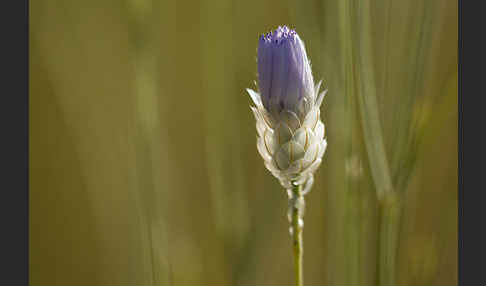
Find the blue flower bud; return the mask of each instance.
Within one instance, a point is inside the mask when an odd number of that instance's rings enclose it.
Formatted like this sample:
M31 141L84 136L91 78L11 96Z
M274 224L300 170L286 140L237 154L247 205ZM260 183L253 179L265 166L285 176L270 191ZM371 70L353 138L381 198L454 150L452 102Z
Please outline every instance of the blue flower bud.
M265 108L270 114L275 115L279 114L283 110L287 110L299 115L302 114L302 105L305 101L310 102L314 102L315 98L315 92L313 79L309 60L308 60L303 42L295 31L285 26L278 28L274 31L261 36L259 40L258 53L258 77L262 103Z

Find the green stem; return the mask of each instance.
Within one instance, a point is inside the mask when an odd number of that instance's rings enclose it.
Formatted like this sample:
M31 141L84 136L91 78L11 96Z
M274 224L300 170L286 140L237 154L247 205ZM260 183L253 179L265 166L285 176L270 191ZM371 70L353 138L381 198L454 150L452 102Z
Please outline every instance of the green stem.
M303 286L303 238L302 234L303 230L303 222L304 202L304 198L302 192L302 186L293 186L291 192L289 199L290 205L289 204L290 212L291 234L293 242L294 261L295 281L295 286Z
M396 266L398 247L398 243L400 223L400 202L397 194L390 192L379 203L379 226L378 249L378 286L397 286L396 277Z

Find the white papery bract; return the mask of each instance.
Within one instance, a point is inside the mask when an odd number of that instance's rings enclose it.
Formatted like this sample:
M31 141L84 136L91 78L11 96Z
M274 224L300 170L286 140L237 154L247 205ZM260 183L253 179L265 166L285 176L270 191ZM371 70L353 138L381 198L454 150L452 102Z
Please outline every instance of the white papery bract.
M251 107L256 120L256 127L258 135L257 142L257 148L264 161L266 168L278 179L284 188L291 188L292 184L302 184L308 181L321 163L323 155L327 146L327 142L325 136L325 127L320 118L320 106L325 95L326 90L319 94L314 101L308 102L301 101L301 107L303 111L300 116L294 112L284 109L276 116L269 113L264 107L262 103L260 94L253 90L247 89L255 105ZM317 93L319 89L319 83L315 89Z

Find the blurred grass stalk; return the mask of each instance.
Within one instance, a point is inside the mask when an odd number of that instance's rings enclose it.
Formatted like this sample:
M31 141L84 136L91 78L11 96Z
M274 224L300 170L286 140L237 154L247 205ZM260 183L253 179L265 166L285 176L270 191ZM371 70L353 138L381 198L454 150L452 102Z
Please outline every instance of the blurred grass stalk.
M341 108L341 113L330 116L340 121L349 132L342 131L343 143L336 142L329 145L337 157L367 162L377 204L376 253L376 284L383 286L397 286L397 256L401 223L402 199L409 182L416 158L416 152L422 134L413 121L415 102L418 94L423 93L423 64L426 54L424 50L425 44L431 32L430 18L431 4L414 1L405 4L382 1L373 2L367 1L346 0L338 2L335 7L326 1L322 4L329 10L334 8L338 12L324 20L324 29L332 25L337 31L325 30L324 38L337 37L337 42L330 46L324 45L323 49L328 51L326 66L338 61L334 66L341 66L341 70L328 71L327 75L330 79L330 93L340 97L334 104L335 109ZM333 274L331 278L332 284L362 285L367 284L364 269L370 266L361 265L363 255L370 232L363 232L364 212L365 198L366 178L357 181L352 179L352 175L345 171L344 177L332 176L336 181L333 186L341 189L342 194L333 199L344 207L344 211L336 209L337 217L345 226L344 235L348 237L342 242L336 239L335 249L344 248L345 255L349 261L344 264L348 271L349 276L339 283L332 280L345 275ZM399 72L389 70L390 59L399 63L398 68ZM354 144L362 141L365 149L361 150ZM405 21L391 23L397 18L405 16ZM378 90L377 83L384 83ZM332 54L341 55L333 58Z
M201 92L203 96L204 144L210 203L209 207L214 223L215 244L220 246L217 252L211 253L218 262L219 279L233 285L237 285L246 274L246 265L239 267L231 267L231 261L236 261L242 265L251 257L251 251L242 251L248 243L250 223L250 217L248 204L246 196L247 190L247 179L244 172L241 152L242 148L238 111L238 101L233 99L239 95L246 100L246 94L242 94L241 90L235 89L236 76L234 72L236 62L233 55L237 39L234 35L232 16L233 2L224 0L201 1L200 16L200 27L202 32L199 39L201 47L200 52L201 62L204 69L201 75L202 83Z
M371 38L370 1L359 1L352 3L358 17L351 17L353 24L352 41L358 41L354 46L358 51L353 51L358 71L356 76L359 86L358 91L355 95L357 99L366 149L377 198L379 211L378 219L377 272L378 286L396 286L396 256L398 245L399 218L396 209L400 204L393 187L384 144L377 100L377 90L375 84L373 55L371 49Z
M147 272L145 285L170 285L170 259L167 235L166 214L162 212L167 209L164 185L168 186L169 170L163 163L161 150L162 140L158 106L159 86L157 81L158 75L157 65L159 53L155 50L161 44L156 41L161 37L156 36L159 29L156 13L158 12L156 5L150 0L128 0L127 7L130 23L131 39L133 51L134 75L134 99L136 135L135 144L138 154L135 168L139 184L134 197L138 199L136 203L139 209L141 232L145 248L143 256Z

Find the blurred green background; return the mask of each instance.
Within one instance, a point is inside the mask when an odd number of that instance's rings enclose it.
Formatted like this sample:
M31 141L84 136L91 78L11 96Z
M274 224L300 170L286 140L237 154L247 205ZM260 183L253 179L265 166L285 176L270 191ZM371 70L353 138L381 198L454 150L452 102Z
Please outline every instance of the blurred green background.
M379 215L376 191L391 189L401 196L400 220L395 232L398 246L395 259L397 285L457 285L457 2L450 0L411 1L381 0L246 1L214 0L190 1L81 1L40 0L30 2L30 285L293 285L291 241L288 232L286 193L266 169L257 151L255 123L245 87L255 88L257 36L285 24L297 30L306 45L316 81L323 78L323 86L329 90L320 113L326 126L328 147L311 193L306 196L304 273L306 285L377 285Z

